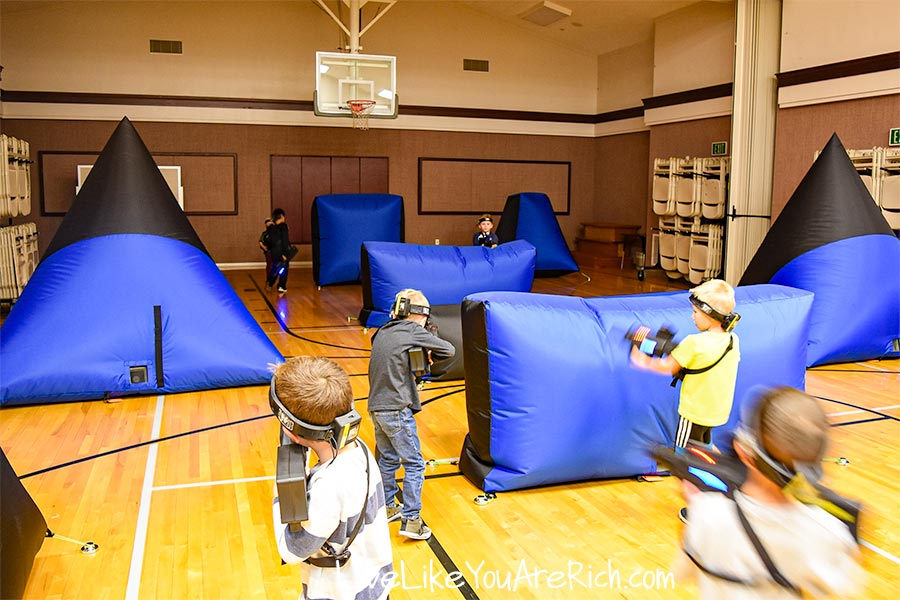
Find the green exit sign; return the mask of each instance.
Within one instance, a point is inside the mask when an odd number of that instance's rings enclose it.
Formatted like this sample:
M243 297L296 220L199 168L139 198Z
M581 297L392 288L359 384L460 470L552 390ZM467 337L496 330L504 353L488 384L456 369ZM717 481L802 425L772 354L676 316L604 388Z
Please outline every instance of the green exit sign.
M889 146L900 146L900 128L891 128L889 136Z
M722 156L727 155L727 142L724 141L712 143L711 156Z

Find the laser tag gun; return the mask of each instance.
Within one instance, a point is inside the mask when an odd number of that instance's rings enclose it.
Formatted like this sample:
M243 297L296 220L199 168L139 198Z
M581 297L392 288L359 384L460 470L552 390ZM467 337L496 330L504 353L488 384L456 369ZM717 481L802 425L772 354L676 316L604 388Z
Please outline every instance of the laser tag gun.
M280 429L280 444L277 451L276 484L279 501L281 522L289 526L291 531L296 532L300 530L300 522L308 519L307 465L307 448L295 443Z
M715 491L731 496L746 480L747 468L736 455L723 453L689 443L683 452L677 452L671 447L659 445L653 448L651 453L654 458L668 467L671 474L695 485L701 492ZM758 452L757 465L763 464L765 468L760 469L766 477L780 485L786 494L805 504L818 506L842 521L858 542L858 525L861 506L859 502L844 497L816 481L814 477L792 471L763 452Z
M653 458L667 466L672 475L690 482L702 491L716 491L730 494L741 486L747 477L747 467L734 455L728 455L689 443L681 452L676 452L675 448L659 445L653 448L651 452Z
M644 325L639 325L631 328L625 335L625 339L629 341L642 352L650 356L661 358L669 354L677 345L674 340L675 332L664 325L654 334L648 326Z
M417 383L431 375L431 368L428 351L420 347L412 348L408 351L409 358L410 369L414 374Z

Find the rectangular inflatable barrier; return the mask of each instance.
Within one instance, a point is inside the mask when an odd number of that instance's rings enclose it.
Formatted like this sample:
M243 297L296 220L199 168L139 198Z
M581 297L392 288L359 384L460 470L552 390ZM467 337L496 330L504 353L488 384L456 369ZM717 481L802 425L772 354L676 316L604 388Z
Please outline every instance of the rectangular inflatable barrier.
M671 378L630 366L630 343L624 336L634 325L643 324L654 330L665 324L676 331L675 341L695 331L687 292L593 298L517 293L482 293L464 299L462 319L468 423L469 429L461 451L460 470L487 493L582 480L629 477L658 471L649 448L673 443L677 421L678 389L670 387ZM741 356L734 402L729 423L714 430L714 442L722 443L738 421L742 401L752 387L759 385L786 385L804 389L809 318L814 294L798 289L768 284L736 288L737 312L743 316L736 330Z
M388 321L396 293L406 288L421 290L431 305L458 304L469 294L488 291L530 291L533 283L536 259L536 247L523 240L516 240L492 249L478 246L437 246L365 241L362 246L361 270L363 305L359 317L360 323L365 327L379 327Z

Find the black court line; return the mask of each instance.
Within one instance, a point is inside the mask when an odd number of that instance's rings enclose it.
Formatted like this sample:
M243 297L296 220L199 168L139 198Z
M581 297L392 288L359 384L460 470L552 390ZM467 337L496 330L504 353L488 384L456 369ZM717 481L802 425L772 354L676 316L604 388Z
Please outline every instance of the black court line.
M461 471L456 471L454 472L444 473L438 474L426 475L423 477L427 480L433 479L437 479L462 476Z
M157 443L225 427L254 421L266 418L274 417L274 414L267 414L240 420L224 423L146 441L78 459L46 468L23 475L19 477L20 480L84 462L95 459Z
M814 397L826 401L838 404L876 415L883 418L900 422L900 418L876 410L853 404L833 399L820 396L813 396Z
M471 600L478 600L479 597L471 586L465 579L464 575L455 564L440 543L433 532L426 542L444 569L448 576L452 578L453 583L464 598Z
M439 399L456 394L460 393L465 391L464 387L466 386L463 385L459 386L462 389L457 389L434 397L420 403L423 407L428 404ZM442 389L449 389L447 388L439 388Z
M900 371L875 370L865 369L842 369L814 368L807 371L809 373L825 372L850 373L884 374L893 375L900 374Z
M888 420L888 417L877 417L869 419L864 419L853 421L838 423L833 425L832 427L840 427L868 423Z
M269 308L270 312L274 315L279 325L285 333L302 340L311 343L341 349L368 352L372 350L365 348L359 348L333 344L316 340L310 339L295 333L289 328L275 307L251 275L247 275Z

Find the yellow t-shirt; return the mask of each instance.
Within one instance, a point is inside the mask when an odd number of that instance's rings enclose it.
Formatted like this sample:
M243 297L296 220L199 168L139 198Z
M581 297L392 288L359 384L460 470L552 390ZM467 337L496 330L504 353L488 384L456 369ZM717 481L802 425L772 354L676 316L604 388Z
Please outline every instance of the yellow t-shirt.
M704 373L686 375L682 382L678 411L681 416L695 424L711 427L722 425L728 421L733 402L738 363L740 359L739 341L735 333L715 332L703 332L686 336L670 354L683 367L690 369L700 369L713 364L721 357L733 337L733 347L717 365Z

